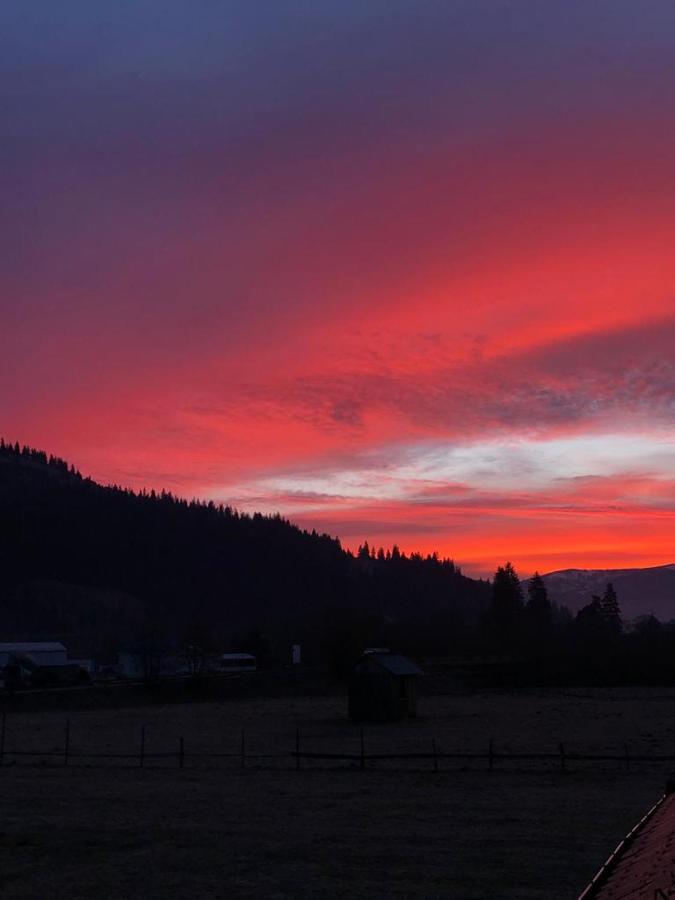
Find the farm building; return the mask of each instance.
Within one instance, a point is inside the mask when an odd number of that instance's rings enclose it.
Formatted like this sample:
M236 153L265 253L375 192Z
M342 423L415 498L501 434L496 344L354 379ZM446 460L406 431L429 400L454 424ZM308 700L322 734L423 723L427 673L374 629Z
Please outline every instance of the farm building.
M15 658L21 657L29 660L36 665L48 665L52 666L67 665L67 649L61 642L0 642L0 668L4 668Z
M600 869L592 881L580 895L579 900L627 900L631 898L644 898L648 900L665 900L673 896L673 873L675 869L675 783L669 782L664 795L646 814L621 842Z
M68 661L66 647L58 642L0 642L0 670L4 677L4 685L12 689L27 685L36 687L73 685L90 679L88 674L79 663Z
M422 673L418 667L404 656L384 651L376 650L364 654L354 668L349 687L349 718L354 721L393 721L415 716L417 711L417 679Z
M46 665L36 664L28 659L24 658L8 666L6 670L6 682L9 687L18 687L22 685L28 685L32 687L63 687L86 684L90 682L90 674L77 663L68 663L64 665Z
M247 653L238 653L230 652L221 654L219 661L219 667L222 672L230 673L253 672L257 671L257 661L255 656Z

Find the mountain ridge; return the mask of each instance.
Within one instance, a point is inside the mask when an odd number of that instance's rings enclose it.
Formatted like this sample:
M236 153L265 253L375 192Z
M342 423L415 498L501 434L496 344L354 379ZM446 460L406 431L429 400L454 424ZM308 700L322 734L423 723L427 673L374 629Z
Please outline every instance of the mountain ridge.
M607 584L611 582L617 592L623 617L627 620L652 615L664 622L675 619L675 562L662 565L641 568L631 567L612 569L588 569L572 568L557 570L542 575L551 600L568 608L574 613L591 601L593 595L602 595Z
M475 623L489 601L489 584L465 577L450 559L393 553L383 560L346 551L335 537L304 530L277 515L247 514L215 503L181 499L167 493L141 492L97 484L63 461L38 450L0 442L0 629L15 632L63 633L65 628L82 629L98 640L102 617L106 622L106 638L126 641L138 634L138 617L144 618L144 628L175 644L191 632L218 636L221 643L240 643L236 635L258 633L258 638L247 638L241 649L277 644L281 658L291 643L304 640L325 655L341 653L341 646L374 646L396 641L412 648L425 642L437 643L445 633L458 642L469 623ZM129 622L108 634L118 598L124 596Z

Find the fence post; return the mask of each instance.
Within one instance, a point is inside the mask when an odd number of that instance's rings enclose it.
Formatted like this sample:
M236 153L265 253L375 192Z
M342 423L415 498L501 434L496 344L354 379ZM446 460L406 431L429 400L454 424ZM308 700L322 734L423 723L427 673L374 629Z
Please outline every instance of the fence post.
M626 771L630 771L629 753L627 744L624 744L624 751L625 759Z
M0 766L2 766L4 762L5 745L6 723L6 712L7 711L3 710L0 723Z
M432 738L432 746L434 766L434 771L438 773L438 760L436 742L435 738Z
M559 745L560 761L560 767L562 772L566 771L565 750L564 745L561 741Z
M139 766L144 768L145 754L145 737L146 727L144 723L141 728L140 752L139 753Z
M64 758L64 766L68 766L69 760L70 738L70 720L66 718L65 735Z
M240 757L240 764L242 769L246 768L245 767L245 731L246 730L242 729L241 734Z
M489 771L493 771L494 757L493 744L493 740L491 737L489 740L488 757L488 761Z
M364 732L362 727L360 733L360 766L361 770L365 770L365 757L364 736Z
M300 732L299 727L296 730L296 770L300 770Z
M179 739L179 768L183 769L184 765L184 739L182 735Z

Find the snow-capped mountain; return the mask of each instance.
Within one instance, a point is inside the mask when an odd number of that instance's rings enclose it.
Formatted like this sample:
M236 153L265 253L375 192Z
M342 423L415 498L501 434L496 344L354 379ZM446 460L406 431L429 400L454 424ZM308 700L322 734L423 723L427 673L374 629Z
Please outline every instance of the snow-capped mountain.
M629 620L645 615L653 615L663 622L675 619L675 563L656 567L644 568L598 570L572 569L557 571L542 575L552 601L565 606L575 612L590 601L593 595L602 595L609 581L613 584L618 596L623 618Z

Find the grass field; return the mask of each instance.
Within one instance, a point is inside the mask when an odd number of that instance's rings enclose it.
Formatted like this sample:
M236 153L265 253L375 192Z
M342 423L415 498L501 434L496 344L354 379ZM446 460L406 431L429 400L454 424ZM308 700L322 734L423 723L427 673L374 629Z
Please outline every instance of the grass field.
M208 768L201 757L179 770L174 759L142 770L130 761L90 769L77 757L71 767L13 765L9 753L0 775L3 802L0 829L0 894L3 898L248 897L337 897L573 898L626 831L657 798L671 769L665 764L575 764L562 774L554 764L501 762L491 774L479 762L468 767L456 763L435 774L426 763L416 763L417 771L395 762L369 763L365 772L347 763L305 765L296 773L291 759L250 761L243 772L237 759L217 761L219 768ZM418 721L366 728L366 745L372 751L428 748L433 736L444 749L483 749L490 736L503 749L554 749L562 739L570 750L616 750L627 744L632 752L675 753L675 690L627 689L562 692L493 693L423 698ZM147 750L173 748L182 734L188 750L237 750L242 727L251 753L293 749L296 726L308 748L356 749L360 731L345 721L345 703L339 699L298 697L70 713L72 749L137 750L140 726L146 724ZM8 716L6 747L62 748L64 714L43 713Z

